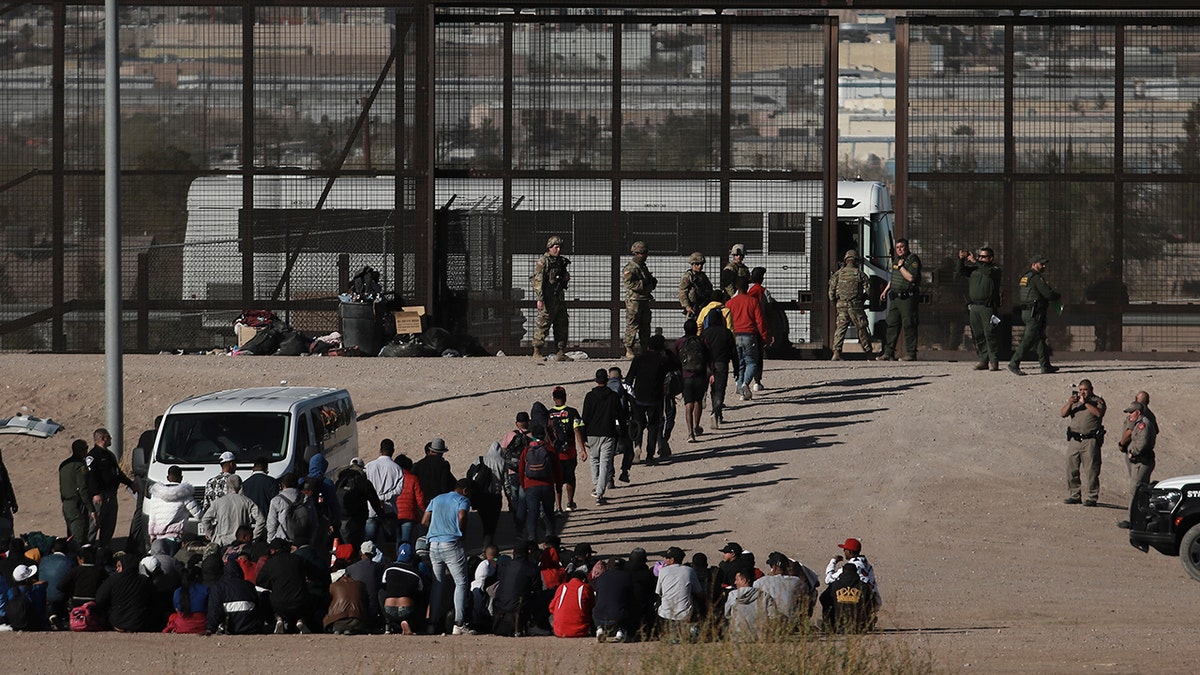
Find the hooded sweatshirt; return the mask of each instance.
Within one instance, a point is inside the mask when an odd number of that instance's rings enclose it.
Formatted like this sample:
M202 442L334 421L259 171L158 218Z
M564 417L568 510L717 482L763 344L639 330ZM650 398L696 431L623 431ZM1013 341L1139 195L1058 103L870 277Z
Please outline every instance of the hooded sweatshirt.
M189 513L193 518L200 519L202 512L195 499L193 486L185 482L177 483L164 482L150 485L148 492L149 499L143 501L143 508L148 518L148 531L151 538L178 537L182 532Z
M215 633L224 622L227 635L257 634L261 632L261 623L257 615L257 607L258 595L255 587L243 578L241 569L236 560L231 560L225 564L223 577L209 590L207 620L207 630ZM205 566L212 565L206 559Z
M735 636L745 639L754 639L763 635L769 626L769 622L780 616L774 601L771 596L752 586L733 589L727 597L725 608L725 614L730 630Z
M334 523L340 523L342 515L340 505L337 498L335 485L331 480L325 477L328 467L328 461L323 454L316 454L310 459L308 476L308 480L319 480L318 487L314 489L314 496L318 497L317 512L323 517Z

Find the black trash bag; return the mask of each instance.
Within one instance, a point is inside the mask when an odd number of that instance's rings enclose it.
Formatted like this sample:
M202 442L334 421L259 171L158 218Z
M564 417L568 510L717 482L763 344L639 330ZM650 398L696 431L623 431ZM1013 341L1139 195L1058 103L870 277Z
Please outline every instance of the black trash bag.
M283 333L276 351L274 355L283 356L296 356L310 352L309 351L311 340L296 331L293 330Z
M444 329L436 327L431 327L422 333L421 338L422 342L438 354L453 346L452 341L452 337L449 332Z
M394 341L384 346L378 356L393 357L431 357L438 356L440 353L434 350L424 343L420 337L415 337L411 339Z
M244 344L240 350L246 352L256 355L267 355L274 354L278 348L283 336L283 331L275 325L270 325L260 329L258 333Z

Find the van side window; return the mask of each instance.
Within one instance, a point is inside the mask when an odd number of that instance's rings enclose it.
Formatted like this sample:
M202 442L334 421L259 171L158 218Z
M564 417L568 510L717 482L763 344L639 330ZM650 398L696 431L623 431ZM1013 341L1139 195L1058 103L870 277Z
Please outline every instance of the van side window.
M299 416L299 423L297 432L298 436L294 444L298 451L302 454L307 447L313 442L312 425L309 417L306 413Z

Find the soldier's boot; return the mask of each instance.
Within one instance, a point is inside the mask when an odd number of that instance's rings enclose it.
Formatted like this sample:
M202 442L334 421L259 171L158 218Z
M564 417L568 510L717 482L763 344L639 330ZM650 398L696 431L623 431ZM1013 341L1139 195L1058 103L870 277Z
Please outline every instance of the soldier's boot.
M626 359L633 359L635 355L631 349L627 347L623 358Z
M535 361L542 361L543 357L540 351L540 345L534 345L532 352L532 359Z
M560 346L557 351L555 359L560 362L567 362L574 360L565 353L565 347Z
M835 350L830 360L833 361L843 361L842 353L840 350Z

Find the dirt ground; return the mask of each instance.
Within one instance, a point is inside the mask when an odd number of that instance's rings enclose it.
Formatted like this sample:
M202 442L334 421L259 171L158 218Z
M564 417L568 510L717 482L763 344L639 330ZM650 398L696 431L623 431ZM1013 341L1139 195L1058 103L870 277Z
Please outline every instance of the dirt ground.
M733 400L722 430L708 430L695 445L674 434L674 461L654 467L635 466L631 485L619 487L605 508L590 504L590 481L581 470L581 510L571 515L562 536L567 545L588 541L602 554L625 554L636 545L657 554L674 544L717 560L724 541L736 540L762 560L779 549L820 571L846 536L858 537L875 568L885 602L879 638L926 650L939 668L953 672L1166 672L1200 660L1200 647L1187 610L1200 595L1175 558L1135 550L1115 524L1126 512L1128 481L1112 437L1104 449L1100 508L1065 506L1064 425L1058 414L1075 382L1088 376L1109 405L1108 428L1120 429L1122 410L1138 389L1149 390L1161 427L1156 478L1200 472L1200 450L1186 430L1200 383L1200 364L1164 362L1064 362L1060 374L1024 376L970 370L974 360L961 351L962 360L906 363L778 361L767 363L766 391L747 404ZM534 365L528 358L432 359L163 356L130 356L124 360L126 447L170 404L187 396L232 387L288 384L346 387L356 403L363 457L372 458L380 440L389 436L408 455L418 457L426 440L443 436L450 448L447 458L459 475L536 398L548 402L553 385L567 385L570 404L580 407L595 368L628 362L590 361ZM12 671L43 672L83 666L95 672L126 670L242 672L286 659L321 673L350 666L366 673L422 668L424 672L543 669L559 664L637 663L647 645L597 645L594 641L545 638L288 636L251 638L99 634L7 634L0 635ZM63 532L54 471L74 438L85 438L104 421L103 356L0 355L0 415L25 411L66 425L53 440L4 435L0 444L21 504L16 531ZM132 501L123 496L118 534L125 532Z

